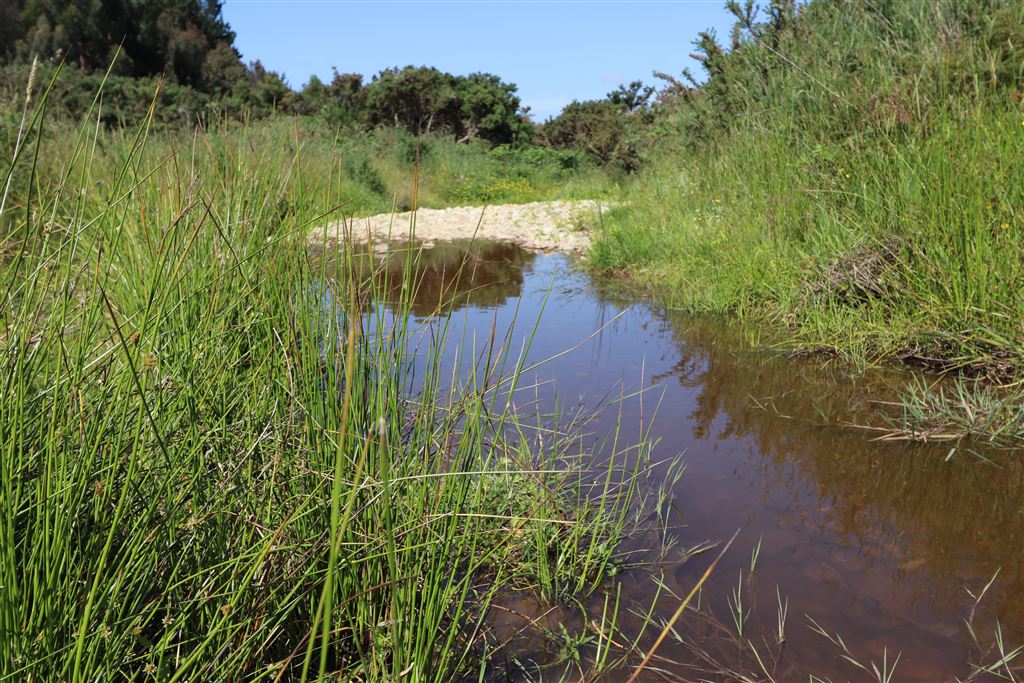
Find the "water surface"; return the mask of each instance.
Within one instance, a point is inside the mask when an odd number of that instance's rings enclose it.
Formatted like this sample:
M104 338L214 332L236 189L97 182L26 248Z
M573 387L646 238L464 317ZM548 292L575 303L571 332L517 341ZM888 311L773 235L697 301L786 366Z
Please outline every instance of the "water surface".
M664 313L646 303L606 294L606 284L574 269L566 256L530 254L510 245L477 244L467 258L466 245L454 244L423 254L414 314L426 321L441 301L451 313L450 327L464 349L481 348L492 331L512 330L510 348L522 349L538 324L527 354L534 361L579 347L533 370L525 380L539 383L541 404L597 406L626 393L648 388L643 397L622 401L622 411L604 411L589 428L597 439L620 419L626 436L653 422L656 459L682 454L687 468L674 487L673 531L681 548L723 540L740 532L700 600L721 621L688 619L680 634L700 644L702 653L669 639L659 652L679 664L658 664L686 677L718 668L757 669L748 645L754 644L777 681L808 680L808 674L839 680L874 680L842 658L840 649L810 628L812 621L844 641L853 657L868 665L901 656L892 681L948 681L971 674L970 662L999 659L978 649L965 626L977 593L999 572L972 623L983 648L992 641L997 619L1008 642L1017 644L1024 629L1024 472L1018 452L985 453L996 465L972 456L964 446L950 457L950 444L930 446L877 442L875 433L856 426L882 423L880 399L891 398L900 374L889 370L851 376L843 368L749 347L737 327L713 320ZM667 588L684 595L707 567L709 555L654 566ZM625 596L639 611L649 605L656 588L649 572L636 570L626 575ZM743 640L721 634L720 624L736 631L729 604L738 586L746 621ZM776 642L779 596L788 604L784 645ZM658 615L667 619L678 603L668 595L658 603ZM639 621L626 613L623 628L639 628ZM760 546L754 571L750 576L752 553Z

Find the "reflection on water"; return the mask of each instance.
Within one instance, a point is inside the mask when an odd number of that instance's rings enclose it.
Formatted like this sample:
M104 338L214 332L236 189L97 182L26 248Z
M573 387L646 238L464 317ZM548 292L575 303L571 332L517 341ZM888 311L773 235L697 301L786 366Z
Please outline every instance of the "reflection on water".
M840 658L838 650L808 628L808 616L831 633L839 633L856 657L881 663L884 650L903 653L893 681L940 681L971 673L967 661L976 655L963 621L973 601L965 589L977 592L999 571L980 614L989 640L997 616L1008 641L1019 642L1024 626L1024 471L1018 452L987 453L996 466L960 450L949 459L950 447L880 443L855 425L879 423L879 399L891 398L894 373L880 371L852 378L837 369L747 349L733 328L712 320L663 314L601 293L601 284L572 269L564 256L534 256L509 245L485 244L468 257L462 245L441 246L422 255L418 265L423 279L414 314L426 317L455 292L453 327L479 336L517 324L511 347L528 338L538 317L541 322L528 354L531 360L549 358L595 335L579 348L533 371L553 406L556 394L594 404L622 390L656 387L647 398L627 401L621 413L624 434L636 434L660 398L652 436L660 440L656 455L666 458L685 451L686 471L675 488L677 534L683 546L724 539L740 528L737 545L720 565L703 599L728 623L726 595L749 573L752 548L761 545L753 579L744 578L743 604L753 609L747 638L774 641L778 592L789 600L785 645L777 651L776 680L807 680L809 672L842 680L864 676ZM684 594L705 569L707 557L666 568L663 581L678 594ZM656 587L644 572L634 572L627 587L636 606L648 605ZM596 439L612 428L617 415L609 414L593 424ZM660 654L683 662L688 654L667 642ZM676 608L676 602L664 599L658 607L664 619ZM466 259L465 275L456 272Z
M435 243L430 249L410 248L398 248L384 254L363 252L357 255L355 263L365 277L371 268L380 272L376 280L388 289L383 296L385 304L397 301L404 281L403 274L410 263L415 269L417 287L411 298L412 314L422 317L458 309L471 304L476 307L497 307L511 297L517 297L523 289L524 267L536 256L511 243L460 241Z
M1012 634L1024 631L1024 471L1018 454L990 453L998 468L976 459L963 448L949 461L950 445L928 446L871 442L871 433L850 425L880 423L878 400L892 398L893 377L882 371L855 379L822 368L817 362L797 362L744 351L723 325L678 317L664 321L678 354L670 369L654 375L693 400L684 425L663 425L660 435L686 447L688 469L680 490L691 537L722 538L740 526L748 548L763 537L754 598L775 619L775 586L789 596L798 627L787 642L790 675L835 671L836 649L805 627L804 613L832 632L838 632L857 654L880 661L885 648L904 653L896 680L938 681L968 674L969 635L962 620L972 603L964 588L978 592L997 570L1000 574L985 603ZM740 553L719 572L718 590L727 591L749 558ZM695 565L676 572L679 588L691 585L702 568Z

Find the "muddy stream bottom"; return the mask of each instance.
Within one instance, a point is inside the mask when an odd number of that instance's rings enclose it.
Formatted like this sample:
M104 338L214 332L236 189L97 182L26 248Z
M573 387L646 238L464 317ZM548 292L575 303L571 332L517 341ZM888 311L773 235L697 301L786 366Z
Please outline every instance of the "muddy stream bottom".
M739 536L699 596L703 616L685 616L643 679L732 680L745 673L753 680L881 680L899 656L891 681L997 680L975 668L999 661L997 628L1008 652L1024 640L1024 469L1019 452L975 450L991 462L978 457L967 447L878 442L875 433L856 426L883 424L881 399L892 399L903 371L879 370L852 376L844 369L751 347L737 327L712 320L665 313L646 303L615 297L601 281L575 269L566 255L529 253L507 243L439 244L419 257L422 282L413 312L422 319L450 299L450 331L463 347L480 349L494 329L511 332L510 348L517 353L538 326L527 353L531 362L573 350L532 371L523 381L538 384L538 400L547 406L597 406L614 398L615 410L604 410L588 428L597 442L619 422L625 439L650 427L657 461L682 456L686 469L672 487L671 532L676 544L666 560L624 573L618 623L624 638L638 632L662 583L653 614L656 623L665 621L700 577L715 551L683 559L683 550ZM545 625L556 633L558 619L582 620L581 615L557 610L545 616ZM545 609L525 599L512 607L535 616ZM650 627L640 647L648 647L661 627ZM592 615L600 616L603 595L595 594ZM524 641L520 647L542 650L551 646ZM977 608L974 598L996 577ZM606 679L624 680L628 672L619 670ZM618 397L643 390L641 395L618 403ZM646 547L652 539L635 539L634 548ZM786 613L780 640L780 612Z

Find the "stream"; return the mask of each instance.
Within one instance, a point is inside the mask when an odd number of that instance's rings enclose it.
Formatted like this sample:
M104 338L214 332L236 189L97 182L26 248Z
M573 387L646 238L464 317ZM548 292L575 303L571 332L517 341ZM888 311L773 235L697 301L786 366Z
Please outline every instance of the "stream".
M695 584L718 549L684 559L681 550L738 537L700 594L703 617L686 616L659 650L658 668L687 679L730 680L744 672L756 680L877 680L871 666L890 669L899 656L891 681L949 681L969 678L973 664L998 662L997 627L1009 651L1024 639L1024 468L1018 452L882 441L864 426L884 425L883 414L908 370L881 369L853 374L840 364L793 357L750 344L739 325L662 311L649 303L615 295L613 286L576 269L564 254L535 254L501 243L451 244L423 251L414 314L422 319L450 298L450 330L463 346L479 350L494 328L501 335L512 326L510 349L517 354L538 326L526 353L530 362L557 356L524 376L546 406L615 406L600 413L587 428L597 440L620 424L625 440L649 427L656 461L682 456L686 469L672 486L671 532L677 540L676 557L624 573L619 626L626 635L641 627L641 618L663 582L654 618L667 620L683 595ZM786 608L782 639L778 637L781 607ZM743 638L737 637L737 612L742 615ZM461 278L453 277L463 259L467 262ZM977 608L975 599L996 576ZM652 670L648 680L665 680Z

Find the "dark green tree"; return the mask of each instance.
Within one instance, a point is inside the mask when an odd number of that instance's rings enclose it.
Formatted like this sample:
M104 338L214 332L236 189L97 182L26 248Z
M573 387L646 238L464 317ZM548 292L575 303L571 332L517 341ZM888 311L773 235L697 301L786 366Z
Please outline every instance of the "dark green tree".
M6 59L31 60L35 55L44 58L64 58L84 70L107 69L119 45L124 47L118 62L118 71L131 76L165 75L173 81L195 87L203 87L207 56L222 45L232 46L235 35L224 19L221 0L3 0L0 10L0 54Z
M0 61L9 61L15 57L16 42L22 37L23 33L18 7L14 3L7 0L0 0Z
M328 87L319 77L313 74L298 94L296 100L296 112L305 115L326 115L331 105L331 100Z
M371 125L392 125L405 128L415 134L426 133L436 130L456 130L459 117L460 104L457 98L455 78L435 68L408 66L402 69L394 68L380 72L366 88L366 99L368 120Z
M366 93L363 82L363 75L354 73L340 73L335 67L331 81L327 86L327 94L329 98L329 103L325 112L326 118L334 125L362 124L366 117Z
M605 100L575 101L566 106L558 116L544 123L538 130L538 143L557 149L576 149L586 151L602 164L617 167L628 172L634 171L639 165L638 153L631 139L630 117L624 105L605 98Z
M267 106L277 109L288 109L293 103L293 93L281 74L265 68L260 61L257 60L249 65L248 72L248 80L249 90L247 94L249 104L260 106Z
M364 90L367 121L370 125L391 125L405 128L413 133L446 132L463 141L483 139L494 144L508 144L523 141L527 135L528 125L521 109L515 85L502 81L496 74L476 73L466 76L454 76L434 68L409 66L386 70L377 75Z
M246 69L237 50L229 42L220 42L206 53L202 66L203 90L216 95L226 95L232 93L240 84L244 84L248 74Z
M655 87L649 86L645 86L642 81L636 80L626 85L620 85L618 88L607 95L607 99L614 104L623 106L629 112L633 112L647 107L656 91Z
M461 139L468 140L479 137L493 144L511 144L523 141L527 135L529 128L522 113L520 100L516 94L517 86L502 81L498 76L486 73L475 73L465 77L456 77L455 82L456 94L460 104L459 134Z

